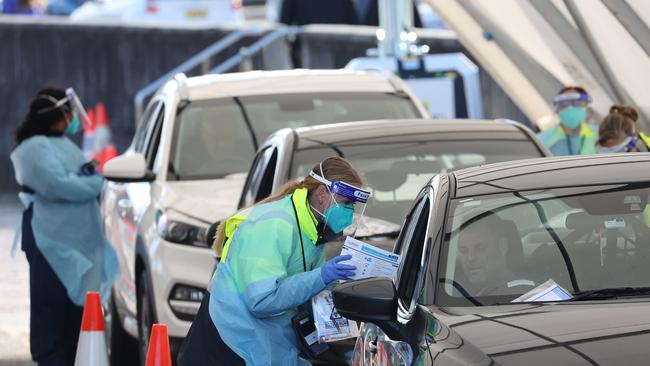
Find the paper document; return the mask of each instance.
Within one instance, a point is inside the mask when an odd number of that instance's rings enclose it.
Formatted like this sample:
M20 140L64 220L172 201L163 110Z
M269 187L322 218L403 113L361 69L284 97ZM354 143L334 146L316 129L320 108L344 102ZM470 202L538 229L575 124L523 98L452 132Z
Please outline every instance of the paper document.
M372 277L384 277L391 278L394 282L396 276L398 267L401 260L401 256L373 246L361 241L348 236L345 241L340 255L352 255L351 259L342 263L353 265L357 267L355 273L354 280Z
M541 301L561 301L570 299L573 297L570 292L559 286L554 280L550 279L549 280L540 285L516 299L515 299L510 302L532 302Z
M346 318L340 316L334 307L333 303L332 292L330 289L325 289L312 298L312 307L318 338L321 342L326 342L353 337L357 337L359 333L356 322L350 321Z

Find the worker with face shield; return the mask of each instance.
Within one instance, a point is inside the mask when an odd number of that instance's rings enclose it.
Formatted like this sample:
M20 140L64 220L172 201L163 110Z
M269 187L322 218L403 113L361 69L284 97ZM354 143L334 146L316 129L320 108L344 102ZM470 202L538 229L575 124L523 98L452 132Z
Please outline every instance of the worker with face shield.
M331 283L353 277L356 267L344 263L350 256L337 256L325 262L324 244L341 237L345 229L352 230L359 221L370 193L362 188L361 178L347 160L337 157L330 157L315 165L304 180L286 184L278 193L223 221L216 232L215 245L220 261L210 286L209 293L204 299L179 354L179 365L309 365L307 361L300 358L296 335L292 326L292 319L300 307Z
M47 88L39 91L31 103L26 117L16 131L16 146L11 155L17 182L21 187L20 198L26 208L22 221L22 249L25 253L30 266L30 338L32 359L40 365L73 365L74 361L86 292L99 291L104 301L108 299L112 284L118 273L118 264L115 252L105 238L97 197L102 189L103 178L98 175L92 163L86 162L82 151L65 136L77 133L83 119L88 122L86 114L74 90Z
M590 154L595 152L595 144L598 138L598 132L596 127L588 123L590 109L589 107L592 101L591 97L583 88L576 86L570 86L562 89L553 99L553 104L559 118L559 123L538 134L540 139L553 155L577 155Z

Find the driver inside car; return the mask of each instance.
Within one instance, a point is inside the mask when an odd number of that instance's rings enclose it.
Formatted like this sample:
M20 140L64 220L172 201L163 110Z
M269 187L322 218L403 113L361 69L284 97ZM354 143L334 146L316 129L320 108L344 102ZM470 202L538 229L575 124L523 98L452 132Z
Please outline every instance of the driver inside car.
M516 251L514 247L515 243L511 243L506 233L508 227L507 223L493 214L489 214L474 220L470 220L460 228L458 246L458 263L464 279L463 283L466 290L474 296L494 294L512 293L509 289L519 285L513 270L513 255Z

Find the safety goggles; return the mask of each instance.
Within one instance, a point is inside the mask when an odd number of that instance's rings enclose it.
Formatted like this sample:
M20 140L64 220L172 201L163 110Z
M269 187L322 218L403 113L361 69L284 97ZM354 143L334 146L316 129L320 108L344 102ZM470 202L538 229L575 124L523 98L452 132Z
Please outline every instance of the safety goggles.
M553 98L553 106L558 109L570 106L577 106L590 104L592 102L592 98L588 94L584 93L572 92L570 93L563 93L558 95Z

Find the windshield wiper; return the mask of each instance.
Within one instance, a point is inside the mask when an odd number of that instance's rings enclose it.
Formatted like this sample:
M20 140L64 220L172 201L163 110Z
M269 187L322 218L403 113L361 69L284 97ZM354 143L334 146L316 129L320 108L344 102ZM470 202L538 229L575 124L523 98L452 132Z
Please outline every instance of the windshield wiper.
M585 291L575 293L573 298L566 300L569 301L579 301L597 299L605 299L628 296L633 296L646 295L650 294L650 287L620 287L618 288L607 288Z
M381 237L396 238L397 238L400 232L399 229L398 231L394 231L379 233L362 236L356 236L356 239L365 239Z

